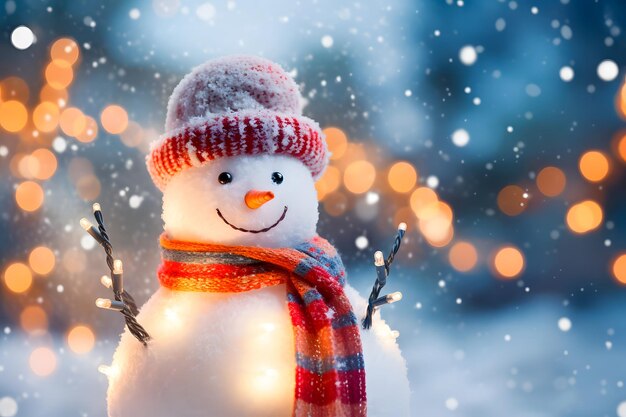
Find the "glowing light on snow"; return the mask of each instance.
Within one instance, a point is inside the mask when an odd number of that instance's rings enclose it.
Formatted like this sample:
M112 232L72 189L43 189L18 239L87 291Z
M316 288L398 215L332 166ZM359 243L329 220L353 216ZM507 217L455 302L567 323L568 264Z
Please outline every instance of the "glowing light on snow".
M141 17L141 13L139 9L135 8L134 8L129 11L129 17L133 20L137 20Z
M476 62L477 58L477 52L474 46L466 45L460 49L459 54L459 58L461 62L465 65L470 66Z
M464 129L456 129L452 134L452 140L453 144L459 147L463 147L467 145L469 143L470 137L469 133Z
M29 364L32 371L37 375L43 377L48 376L54 372L56 368L57 362L56 356L52 350L48 348L44 347L39 347L34 350L31 354L29 358Z
M15 48L20 50L24 50L30 47L35 41L35 37L31 29L25 26L20 26L13 30L11 37L11 42Z
M566 332L567 332L571 329L572 325L572 323L570 319L566 317L561 317L558 321L558 327L561 331Z
M560 69L559 74L560 78L564 81L567 82L571 82L574 77L574 71L571 67L567 66L565 66Z
M7 397L0 398L0 416L5 417L13 417L17 414L18 410L18 405L16 401L11 397Z
M355 246L360 250L362 250L368 247L369 242L366 236L360 236L355 239Z
M324 48L330 48L332 47L334 43L334 39L329 35L326 35L321 38L321 43Z
M619 73L619 69L617 65L614 61L608 59L599 63L597 69L597 73L598 77L604 81L608 82L613 80L617 77Z

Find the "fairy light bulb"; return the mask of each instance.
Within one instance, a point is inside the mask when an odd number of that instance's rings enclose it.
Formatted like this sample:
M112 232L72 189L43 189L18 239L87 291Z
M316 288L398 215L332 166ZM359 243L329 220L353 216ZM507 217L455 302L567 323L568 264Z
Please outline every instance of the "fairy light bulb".
M115 261L114 259L113 269L113 273L116 274L122 274L123 272L123 264L121 260L120 259L116 259Z
M93 226L91 222L87 219L85 218L81 218L80 220L80 224L83 229L87 231L89 231Z
M101 284L105 287L110 289L112 287L113 283L112 279L108 276L107 275L103 275L100 279Z
M384 266L384 256L382 252L383 251L376 251L374 255L374 260L375 266Z
M395 292L390 294L386 296L388 304L389 303L394 303L398 301L402 300L403 296L404 295L400 292Z

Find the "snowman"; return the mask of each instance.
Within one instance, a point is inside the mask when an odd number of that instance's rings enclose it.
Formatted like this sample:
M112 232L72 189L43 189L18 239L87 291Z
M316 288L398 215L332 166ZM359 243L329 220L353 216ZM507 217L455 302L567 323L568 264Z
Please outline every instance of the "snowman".
M376 313L371 330L361 330L360 322L368 304L347 282L342 262L333 247L316 233L318 206L314 182L323 172L330 156L318 124L302 115L300 91L291 77L277 64L258 57L238 56L213 60L196 68L179 83L169 101L164 135L152 147L146 162L153 181L163 193L162 263L157 273L161 287L142 308L137 318L152 337L146 348L126 330L115 353L110 371L107 400L109 417L149 417L196 416L227 417L299 417L408 416L410 392L405 363L390 327Z

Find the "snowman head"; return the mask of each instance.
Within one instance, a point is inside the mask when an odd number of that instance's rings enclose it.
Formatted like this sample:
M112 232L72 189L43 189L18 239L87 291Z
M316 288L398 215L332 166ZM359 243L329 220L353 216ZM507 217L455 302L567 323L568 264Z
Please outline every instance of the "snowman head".
M154 144L147 158L148 169L155 183L164 193L163 217L167 234L173 239L236 245L251 245L271 247L293 246L314 236L318 217L316 193L314 183L326 167L328 159L327 146L317 123L301 115L301 96L293 79L278 65L262 58L245 56L234 56L210 61L194 70L179 83L169 100L165 134Z
M313 179L307 167L295 158L284 156L259 155L255 156L241 156L219 159L203 166L190 168L173 178L165 188L163 202L163 218L167 234L173 239L234 245L273 247L289 247L309 239L315 235L318 213L316 193Z

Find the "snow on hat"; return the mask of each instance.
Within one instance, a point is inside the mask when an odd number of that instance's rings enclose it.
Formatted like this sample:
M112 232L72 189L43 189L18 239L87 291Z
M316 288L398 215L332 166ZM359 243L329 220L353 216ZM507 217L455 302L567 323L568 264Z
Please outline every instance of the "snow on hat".
M212 60L196 68L182 80L174 90L169 100L164 135L151 146L150 152L146 159L149 172L155 184L162 190L172 177L186 168L202 165L217 158L244 155L272 154L293 156L305 164L315 178L320 177L328 162L328 151L322 132L316 122L302 115L301 97L296 83L279 65L262 58L251 56L232 56Z

